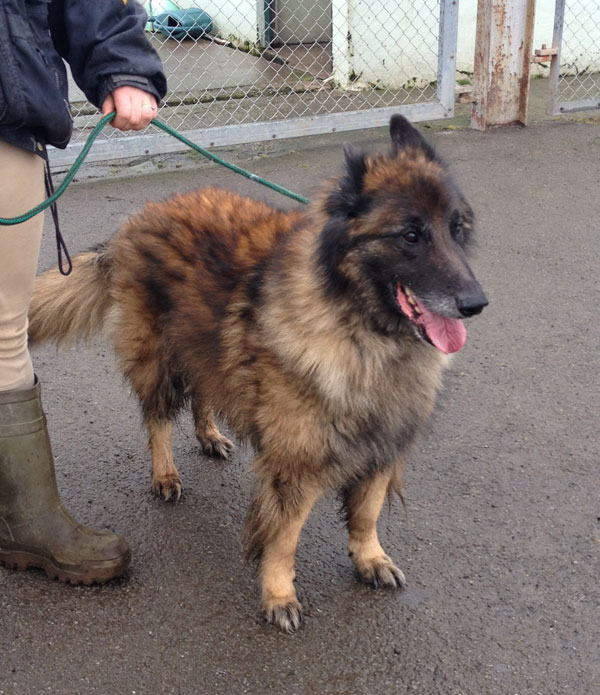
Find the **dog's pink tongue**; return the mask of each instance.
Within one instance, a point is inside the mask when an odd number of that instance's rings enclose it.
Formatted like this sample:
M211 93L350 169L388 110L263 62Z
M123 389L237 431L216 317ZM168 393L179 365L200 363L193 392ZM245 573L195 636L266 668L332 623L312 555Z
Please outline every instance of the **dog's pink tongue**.
M457 352L463 347L466 341L466 330L462 320L443 317L434 313L417 300L418 308L421 313L417 314L409 303L401 287L398 284L397 293L397 299L402 310L409 319L423 330L432 344L445 354Z
M459 319L446 318L432 312L419 303L419 308L422 312L415 322L423 327L429 339L433 345L445 354L453 353L459 351L464 345L466 341L466 330L463 321Z

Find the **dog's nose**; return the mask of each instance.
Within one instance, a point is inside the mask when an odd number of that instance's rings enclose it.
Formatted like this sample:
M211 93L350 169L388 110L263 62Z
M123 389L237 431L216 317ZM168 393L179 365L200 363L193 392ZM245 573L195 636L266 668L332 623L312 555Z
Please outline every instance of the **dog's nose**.
M480 313L488 304L487 298L481 290L475 293L460 297L457 300L457 307L460 313L465 317L471 317Z

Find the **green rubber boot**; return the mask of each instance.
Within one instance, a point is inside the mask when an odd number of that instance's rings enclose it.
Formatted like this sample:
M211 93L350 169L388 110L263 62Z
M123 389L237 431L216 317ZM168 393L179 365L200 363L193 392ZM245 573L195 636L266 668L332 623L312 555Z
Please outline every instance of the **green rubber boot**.
M8 568L22 570L32 567L43 569L49 577L74 584L88 584L105 582L121 575L129 564L131 555L127 542L113 533L93 530L78 523L64 508L58 494L51 447L40 397L40 387L38 380L32 389L22 391L0 392L0 563Z

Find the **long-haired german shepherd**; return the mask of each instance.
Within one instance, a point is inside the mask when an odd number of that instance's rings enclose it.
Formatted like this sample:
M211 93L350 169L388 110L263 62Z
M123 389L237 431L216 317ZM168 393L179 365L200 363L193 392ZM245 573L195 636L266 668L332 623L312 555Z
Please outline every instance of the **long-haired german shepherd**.
M328 490L340 492L349 532L348 549L361 576L375 586L402 587L406 579L379 544L375 524L387 494L400 487L403 459L432 412L447 354L461 349L466 337L461 319L479 313L488 301L465 259L473 228L473 212L435 152L404 117L391 118L391 153L368 156L346 146L346 173L329 183L307 213L283 212L228 191L208 188L148 205L101 248L76 257L72 277L66 280L54 269L37 278L30 314L30 343L51 340L59 343L87 336L106 326L124 373L140 401L152 453L152 489L166 499L179 499L182 485L171 455L174 416L189 402L203 453L229 458L233 444L218 431L212 412L223 418L236 435L253 444L256 484L245 527L246 554L259 560L263 606L267 619L286 631L295 631L302 617L294 586L294 554L301 529L315 501Z

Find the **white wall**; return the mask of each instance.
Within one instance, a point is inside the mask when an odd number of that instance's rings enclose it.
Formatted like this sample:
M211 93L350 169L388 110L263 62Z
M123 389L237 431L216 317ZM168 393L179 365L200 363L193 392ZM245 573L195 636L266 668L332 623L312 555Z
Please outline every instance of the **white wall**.
M437 0L332 0L333 10L334 67L336 79L347 86L354 80L356 84L379 81L389 87L398 87L411 82L416 75L419 81L426 82L436 79L435 61L431 55L437 51ZM578 0L567 0L566 28L561 64L575 70L590 66L600 72L600 1L584 3L592 16L580 24L577 16L569 14L569 5L574 8ZM460 0L457 51L457 68L470 74L473 70L477 9L477 0ZM543 43L552 46L555 0L537 0L534 30L534 48L539 48ZM532 72L547 73L548 67L533 65ZM569 30L575 34L576 40L570 39Z
M426 8L426 2L432 7L432 0L341 0L332 0L334 78L346 87L354 84L358 87L370 83L378 84L384 87L399 87L416 79L417 83L426 83L436 79L438 40L437 42L438 12L437 3L433 0L434 12Z
M243 41L247 40L251 43L258 41L258 18L257 7L260 1L254 0L189 0L190 5L197 5L207 12L213 19L214 25L213 33L217 33L223 38L227 38L231 35ZM180 0L184 5L186 0Z

